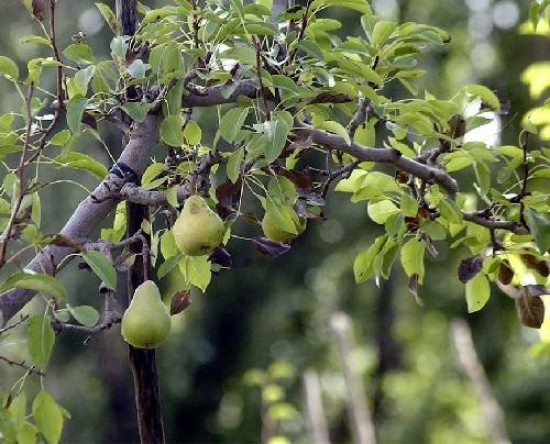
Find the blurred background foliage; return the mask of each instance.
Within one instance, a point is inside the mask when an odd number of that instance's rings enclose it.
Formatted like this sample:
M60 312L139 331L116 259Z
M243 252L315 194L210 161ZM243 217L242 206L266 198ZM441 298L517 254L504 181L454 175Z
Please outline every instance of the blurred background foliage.
M537 353L538 332L519 326L513 303L496 290L483 311L467 316L462 287L457 278L457 267L467 250L451 251L439 244L439 258L427 260L427 281L420 291L422 308L409 293L402 271L395 268L388 282L371 282L358 286L354 282L352 266L355 254L370 243L382 229L368 221L365 205L352 205L344 195L331 194L324 223L311 223L306 235L296 240L290 253L274 260L261 257L248 243L236 239L228 245L233 257L233 269L216 276L206 294L194 293L192 306L174 320L174 332L158 352L168 442L312 442L307 425L302 374L310 368L319 379L325 413L332 442L351 442L352 434L347 407L349 397L343 372L343 361L331 321L338 312L348 313L354 338L350 358L354 368L361 376L380 442L484 443L489 440L481 405L469 380L463 374L452 345L450 325L454 319L463 317L471 327L478 354L485 368L496 397L505 412L508 434L513 442L545 443L550 441L550 362L544 353ZM510 102L512 108L490 135L515 145L522 117L543 99L530 95L526 82L538 79L535 74L521 76L530 64L550 60L550 47L547 37L525 32L529 0L374 0L373 6L378 15L390 20L423 22L442 27L453 35L449 46L423 54L421 62L429 74L416 85L446 99L467 82L484 83ZM59 339L46 381L47 388L72 415L63 436L64 443L136 442L132 386L125 345L115 328L86 342L86 338L68 334ZM59 41L68 44L72 35L82 30L98 56L108 57L110 34L92 2L59 1ZM37 46L20 44L20 37L38 32L18 0L2 2L0 52L22 62L37 55ZM86 191L65 181L47 188L42 195L44 232L56 232ZM63 276L75 302L99 306L95 279L72 263ZM360 26L358 16L335 7L328 11L345 24L344 33L353 35ZM0 84L0 108L4 112L19 105L17 95ZM51 180L80 180L90 188L94 182L60 169L51 171ZM91 138L86 153L108 164L110 159ZM204 135L216 123L215 114L199 114ZM177 280L160 282L166 298L171 296L178 287ZM15 372L0 364L0 381L13 383ZM16 357L21 345L13 340L0 346ZM253 234L251 226L241 226L241 235ZM163 3L146 0L144 4L152 7ZM119 143L113 134L107 143ZM104 1L114 8L114 1Z

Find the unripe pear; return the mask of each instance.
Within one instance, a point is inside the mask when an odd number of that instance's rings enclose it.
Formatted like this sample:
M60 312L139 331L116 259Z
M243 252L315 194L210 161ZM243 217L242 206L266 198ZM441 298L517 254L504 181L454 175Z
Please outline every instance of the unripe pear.
M173 232L176 244L179 250L183 253L189 256L199 256L208 254L223 241L225 230L224 225L218 214L211 210L206 201L201 197L197 195L192 195L186 200L182 211L176 221L173 228Z
M280 228L273 217L268 213L265 214L262 222L262 229L265 236L274 241L279 242L290 242L305 231L306 225L306 218L299 217L297 213L293 209L289 209L291 213L291 218L297 233L288 232Z
M153 281L149 280L144 282L136 288L133 297L129 306L122 317L121 326L121 332L125 341L137 348L155 348L166 339L171 329L171 319L167 309L161 298L160 293L156 285Z

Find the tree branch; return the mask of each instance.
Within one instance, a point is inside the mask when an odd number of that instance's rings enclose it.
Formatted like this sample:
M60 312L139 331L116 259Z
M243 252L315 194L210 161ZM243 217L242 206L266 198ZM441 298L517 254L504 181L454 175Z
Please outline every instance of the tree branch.
M75 239L86 238L116 206L117 201L109 198L111 192L119 190L126 183L115 174L110 173L99 185L93 193L81 202L59 234ZM151 152L158 141L158 130L161 120L161 116L157 114L149 115L142 123L137 124L131 136L118 161L127 165L140 176L145 169L150 159ZM58 264L66 257L76 251L72 248L55 246L48 246L26 266L26 270L51 274L55 272ZM22 309L33 297L35 292L31 290L21 289L15 289L0 295L0 310L3 315L3 322L7 322L10 318Z
M300 123L297 132L311 136L313 142L323 147L349 154L362 161L372 161L378 163L383 163L392 164L397 169L408 173L416 177L439 185L454 199L458 190L458 186L455 180L443 170L422 164L413 159L404 156L396 150L383 148L369 148L353 142L349 146L346 141L340 136L316 129L306 124Z

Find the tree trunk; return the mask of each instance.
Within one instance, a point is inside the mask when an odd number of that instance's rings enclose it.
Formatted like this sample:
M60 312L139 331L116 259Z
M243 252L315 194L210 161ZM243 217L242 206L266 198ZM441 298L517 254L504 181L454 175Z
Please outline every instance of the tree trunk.
M129 355L134 383L135 401L140 439L142 444L150 443L161 444L165 442L158 373L156 362L156 354L154 349L148 350L129 346ZM143 245L134 242L130 247L130 252L135 255L135 260L129 272L127 286L128 302L136 289L145 280L145 276L151 276L152 269L145 270L145 265L150 269L149 261L144 261L143 254ZM117 18L123 35L131 36L135 33L137 22L137 0L116 0ZM131 203L127 203L127 235L130 237L141 230L142 222L149 219L148 207ZM133 89L129 89L126 94L130 96L134 94ZM150 243L149 237L145 236L146 241ZM126 123L131 124L128 118Z

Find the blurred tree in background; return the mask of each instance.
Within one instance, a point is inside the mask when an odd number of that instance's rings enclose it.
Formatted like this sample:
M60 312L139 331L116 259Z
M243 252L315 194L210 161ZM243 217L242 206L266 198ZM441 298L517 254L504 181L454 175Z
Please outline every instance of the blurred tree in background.
M294 242L291 252L273 260L236 241L228 246L233 258L232 271L217 275L205 294L193 292L193 304L173 321L173 333L158 353L167 442L312 442L308 424L316 388L320 393L331 443L357 440L351 418L349 384L345 371L346 359L364 387L379 442L490 442L493 438L485 420L483 404L452 343L463 318L471 328L476 349L504 415L508 437L514 442L544 443L550 441L550 361L536 331L520 325L513 305L495 289L485 310L468 315L462 284L454 277L467 248L450 250L446 244L436 242L438 258L426 260L426 277L417 301L407 290L407 276L396 268L389 279L355 285L353 266L355 255L369 246L384 230L367 218L366 206L354 205L333 192L325 209L329 220L310 224L312 228ZM374 0L373 11L385 20L412 21L438 26L452 34L451 44L421 54L421 64L429 73L414 84L444 99L469 82L487 85L510 105L510 112L470 137L481 137L490 144L516 144L524 116L545 97L532 88L542 75L527 71L531 64L550 59L550 47L544 27L534 34L527 23L530 1L467 0L463 2L426 0ZM93 336L61 335L48 369L48 388L71 415L62 438L65 443L137 442L130 371L126 363L126 347L119 335L108 333ZM48 180L60 182L42 193L43 232L56 232L95 182L60 167ZM58 38L67 45L77 28L92 47L108 50L111 34L95 5L61 0L64 19L59 21ZM28 58L38 56L39 46L21 44L21 38L34 32L31 20L19 1L2 4L0 52L23 64ZM91 303L98 287L72 264L64 282L75 303ZM356 35L361 27L359 13L333 7L323 14L345 23L342 35ZM19 104L18 95L1 84L0 108L4 113ZM107 165L110 161L94 138L86 135L87 153ZM215 131L217 115L199 112L202 132ZM162 294L172 295L182 283L176 278L161 281ZM17 370L0 363L0 380L11 381ZM406 91L397 88L386 94L397 98ZM545 125L540 110L532 122ZM254 235L248 226L242 225L243 236ZM162 2L146 1L146 7L160 6ZM18 347L16 342L0 344L8 349ZM118 143L116 133L110 142Z

